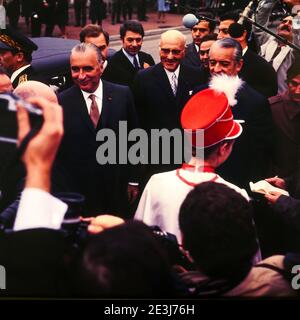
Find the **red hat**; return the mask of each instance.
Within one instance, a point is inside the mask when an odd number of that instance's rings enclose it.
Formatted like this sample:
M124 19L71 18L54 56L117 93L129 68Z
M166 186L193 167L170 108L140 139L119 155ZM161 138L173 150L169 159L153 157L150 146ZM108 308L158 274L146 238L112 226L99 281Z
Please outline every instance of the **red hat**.
M227 98L225 94L221 92L217 92L212 89L207 89L198 93L187 102L181 114L181 124L184 130L191 130L189 135L192 145L199 148L206 148L214 145L224 140L237 138L242 132L242 128L240 124L233 119L232 111ZM200 129L204 130L204 136L203 140L198 138Z

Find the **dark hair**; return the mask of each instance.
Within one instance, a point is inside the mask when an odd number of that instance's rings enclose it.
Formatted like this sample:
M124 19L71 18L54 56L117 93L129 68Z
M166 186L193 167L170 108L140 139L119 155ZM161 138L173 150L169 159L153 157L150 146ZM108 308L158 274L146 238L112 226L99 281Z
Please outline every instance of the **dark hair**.
M200 11L200 16L202 16L198 18L199 20L199 22L197 24L202 21L204 21L208 22L209 26L209 29L211 33L215 30L216 25L217 21L213 21L211 20L205 19L206 17L211 19L215 19L214 18L213 14L208 13L210 12L201 13ZM197 17L197 14L196 15Z
M234 141L234 139L228 139L217 143L217 144L214 145L203 149L203 155L206 160L210 158L217 150L222 144L227 143L233 143ZM197 151L196 147L192 147L192 154L193 156L197 156Z
M160 297L169 295L171 291L171 279L170 266L164 252L149 227L138 221L129 221L121 225L106 230L92 237L84 249L83 254L79 262L75 278L77 285L77 293L84 296L105 297L140 297Z
M216 41L217 39L217 34L215 33L211 34L209 34L204 36L204 37L201 38L201 40L200 45L202 42L211 41Z
M299 75L300 75L300 57L298 57L292 64L290 68L288 69L287 74L287 82L289 82L294 78Z
M240 12L236 10L232 11L225 12L223 15L220 16L220 21L230 20L234 20L232 21L237 22L239 19L239 14Z
M109 45L109 33L104 30L103 30L101 26L93 24L88 24L81 30L80 35L80 42L85 42L85 38L88 37L97 37L103 34L105 39L106 44Z
M179 214L179 221L180 229L183 235L183 245L190 253L200 271L204 272L207 276L215 278L223 278L227 279L244 277L249 271L252 265L252 260L258 248L256 237L256 233L252 217L252 207L246 199L234 190L223 184L212 182L204 182L194 188L187 196L181 206Z
M230 11L226 13L225 13L220 17L220 21L228 20L232 20L236 23L237 23L240 17L241 10L237 10L233 11ZM244 19L242 26L247 33L247 41L249 41L252 33L252 24L248 20Z
M12 54L15 55L19 53L22 53L24 57L24 60L29 63L33 62L32 61L32 52L21 50L11 50Z
M129 31L140 34L143 38L144 36L144 29L142 25L139 21L133 20L129 20L125 22L121 25L120 30L120 35L121 39L124 39L125 36L127 31Z

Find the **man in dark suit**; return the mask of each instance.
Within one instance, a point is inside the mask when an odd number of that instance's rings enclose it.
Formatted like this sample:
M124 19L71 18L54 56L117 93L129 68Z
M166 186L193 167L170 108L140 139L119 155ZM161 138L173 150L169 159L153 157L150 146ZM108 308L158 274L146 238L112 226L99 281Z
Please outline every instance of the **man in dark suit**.
M127 21L120 27L120 36L122 40L123 46L120 50L115 53L110 60L108 65L103 75L103 79L111 82L129 86L132 87L133 81L136 74L140 69L144 69L150 66L154 65L154 61L151 55L141 51L142 43L143 43L144 31L143 27L141 23L137 21Z
M180 116L183 107L190 97L194 88L201 83L201 73L199 69L194 68L181 64L182 59L185 53L185 36L180 32L176 30L169 30L161 35L160 46L160 55L161 63L155 65L145 70L140 71L136 76L133 88L136 106L142 128L149 132L152 129L166 129L171 130L176 128L181 129ZM171 160L169 165L150 165L147 169L144 178L146 183L152 174L164 171L169 171L180 165L172 163L172 152L171 155Z
M209 62L210 72L212 76L211 86L218 75L225 74L232 77L236 77L238 90L235 98L237 102L232 108L233 115L235 119L244 120L243 131L243 135L235 144L231 157L218 170L224 179L228 180L241 187L249 189L249 182L263 178L269 169L272 146L273 134L273 130L270 107L267 99L251 87L238 78L238 74L243 65L242 53L242 49L239 43L235 39L227 38L215 42L210 49L209 58Z
M138 126L137 119L132 97L129 88L113 84L100 79L103 70L101 52L92 44L82 43L73 48L70 59L72 76L75 85L59 94L59 101L64 111L64 125L65 135L58 155L57 164L62 170L71 191L82 193L86 199L85 214L94 215L100 212L112 212L122 215L126 214L128 182L135 182L130 174L129 166L120 165L116 159L112 163L101 165L96 161L96 154L103 143L96 141L96 135L103 129L109 129L115 134L117 147L119 139L119 121L127 121L128 131ZM115 150L108 150L110 155Z
M233 12L228 12L221 17L221 23L219 29L218 39L221 39L230 37L239 42L243 50L243 65L239 73L239 75L246 83L266 97L270 97L276 95L278 88L276 72L270 63L256 53L251 46L250 39L252 39L251 35L252 25L250 22L244 21L242 26L236 23L239 18L238 12Z
M197 67L201 67L202 64L199 55L199 48L201 41L201 39L205 36L209 34L213 34L215 27L216 23L214 21L210 20L200 20L197 24L193 26L191 30L192 34L193 42L189 44L186 48L185 56L183 60L183 63L188 64L186 65Z
M32 56L32 52L38 49L38 46L28 38L22 34L8 27L0 31L0 64L10 75L12 83L14 88L19 84L26 81L30 80L34 80L44 82L48 81L42 77L38 74L36 72L31 65Z

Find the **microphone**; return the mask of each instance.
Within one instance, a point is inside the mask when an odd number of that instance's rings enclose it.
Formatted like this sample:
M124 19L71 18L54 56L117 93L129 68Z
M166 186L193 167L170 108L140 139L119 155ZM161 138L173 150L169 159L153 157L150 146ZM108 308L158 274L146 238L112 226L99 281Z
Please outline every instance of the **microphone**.
M254 0L252 1L250 1L248 5L240 15L240 16L239 20L235 23L234 23L229 26L228 31L229 35L233 38L237 38L241 37L246 29L245 24L246 21L249 21L244 18L251 16L250 15L254 6L255 2Z
M182 24L187 28L192 29L197 23L198 25L199 19L193 14L189 13L189 14L184 15L182 20Z
M187 28L191 29L197 24L201 21L210 21L216 23L217 23L217 20L215 20L206 16L204 16L196 14L197 15L191 13L184 15L182 21L183 25Z

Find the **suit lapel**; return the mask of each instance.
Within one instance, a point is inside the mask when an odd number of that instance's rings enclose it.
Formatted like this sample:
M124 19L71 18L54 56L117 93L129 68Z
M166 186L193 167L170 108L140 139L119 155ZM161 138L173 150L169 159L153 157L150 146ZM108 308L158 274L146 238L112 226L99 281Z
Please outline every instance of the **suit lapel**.
M181 65L178 79L178 85L176 99L177 105L181 106L182 102L182 101L186 99L186 95L189 94L189 89L190 91L192 87L188 81L188 75L184 65ZM192 93L193 92L190 92L190 96Z
M167 75L161 63L159 63L156 68L155 73L157 87L158 85L160 89L161 90L165 93L166 93L167 98L171 100L173 104L174 102L175 104L175 98Z
M122 50L121 48L120 53L120 58L121 66L123 67L132 73L133 72L135 72L135 68L134 67L127 57L125 55Z
M79 112L78 113L82 119L84 124L94 133L95 131L95 129L88 112L85 100L82 93L80 89L76 86L74 98L74 109L76 109L75 112Z
M112 106L113 102L112 88L108 82L102 80L103 87L102 102L102 109L99 122L98 121L97 129L102 128L106 128L108 123L108 121L110 118L110 114L111 110L113 110Z

